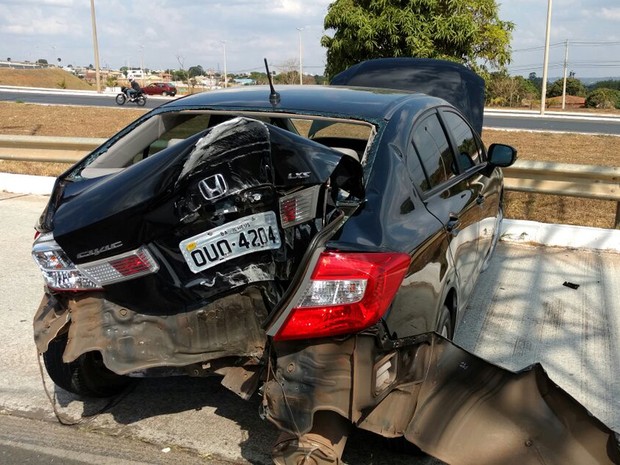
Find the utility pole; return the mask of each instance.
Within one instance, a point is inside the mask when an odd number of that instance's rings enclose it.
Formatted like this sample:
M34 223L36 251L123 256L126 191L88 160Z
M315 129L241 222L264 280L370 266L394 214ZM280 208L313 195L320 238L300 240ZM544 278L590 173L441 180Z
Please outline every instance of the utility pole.
M228 86L227 67L227 58L226 47L226 43L225 41L221 41L222 45L223 43L224 57L224 87L227 88Z
M144 87L145 85L144 61L144 46L142 43L139 47L140 51L140 62L141 82L141 86Z
M540 114L544 116L546 104L546 97L548 74L549 51L550 33L551 26L552 4L552 0L548 0L547 22L546 31L545 48L544 55L543 74L543 78L541 96L541 105Z
M562 103L562 110L565 110L566 100L567 77L568 69L568 39L566 39L565 44L565 51L563 79Z
M303 54L302 41L302 32L304 28L303 27L301 28L295 28L298 30L299 34L299 77L300 85L303 85L303 69L302 58Z
M100 71L99 64L99 56L97 36L94 0L90 0L91 10L92 32L93 37L94 55L95 61L96 83L97 92L101 93Z

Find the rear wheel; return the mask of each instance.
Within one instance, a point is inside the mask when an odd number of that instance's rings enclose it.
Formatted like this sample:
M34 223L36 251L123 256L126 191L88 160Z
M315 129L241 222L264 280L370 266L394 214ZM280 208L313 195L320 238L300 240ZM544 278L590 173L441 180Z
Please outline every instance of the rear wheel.
M119 375L106 368L99 352L90 352L82 355L74 361L69 363L63 362L62 357L67 344L67 332L50 341L48 349L43 355L44 364L49 375L56 385L72 393L85 397L109 397L119 394L134 381L130 378Z
M168 96L169 95L168 92L164 91L162 92L162 96Z
M445 303L441 310L440 316L437 327L437 333L438 333L445 338L452 340L454 333L454 327L450 310Z
M123 94L121 93L116 96L115 100L118 105L124 105L124 104L126 101L126 96Z

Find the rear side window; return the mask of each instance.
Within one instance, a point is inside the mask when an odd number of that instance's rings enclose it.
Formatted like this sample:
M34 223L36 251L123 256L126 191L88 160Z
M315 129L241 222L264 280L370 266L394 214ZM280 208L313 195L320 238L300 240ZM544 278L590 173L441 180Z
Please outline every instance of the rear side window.
M414 151L418 158L419 163L423 166L426 183L422 182L420 174L413 171L411 175L418 187L424 191L431 189L445 182L458 173L453 154L446 135L436 113L433 113L420 121L415 127L412 140ZM414 170L415 161L408 162L410 171Z
M442 116L448 129L451 133L455 141L458 163L461 171L465 171L475 166L480 163L481 148L472 130L463 118L456 113L449 111L443 111Z

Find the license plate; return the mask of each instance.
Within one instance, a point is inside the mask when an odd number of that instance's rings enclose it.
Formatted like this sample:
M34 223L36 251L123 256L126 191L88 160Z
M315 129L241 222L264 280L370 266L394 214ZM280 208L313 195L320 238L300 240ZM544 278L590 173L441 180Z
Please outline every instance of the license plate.
M232 259L254 252L281 248L281 242L275 213L269 210L268 212L253 214L199 234L180 242L179 246L184 258L192 272L197 273Z

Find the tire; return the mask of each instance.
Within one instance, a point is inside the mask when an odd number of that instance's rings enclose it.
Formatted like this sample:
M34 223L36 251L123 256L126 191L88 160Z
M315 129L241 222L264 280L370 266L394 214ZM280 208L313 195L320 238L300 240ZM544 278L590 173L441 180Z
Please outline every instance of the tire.
M164 91L163 93L162 91L162 96L168 96L169 95L168 92Z
M115 100L118 105L124 105L124 104L126 101L126 96L123 94L121 93L116 96Z
M452 340L454 335L454 326L451 313L449 308L444 304L441 310L440 316L438 322L436 332L442 336L447 339Z
M47 372L55 384L65 390L83 397L103 398L114 396L121 393L133 382L131 378L119 375L106 368L99 352L90 352L82 355L74 361L69 363L63 362L62 358L67 342L67 332L50 341L48 349L43 355L44 364Z
M136 100L136 104L139 106L144 106L146 102L146 97L142 96L139 96Z

